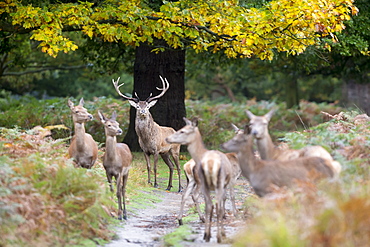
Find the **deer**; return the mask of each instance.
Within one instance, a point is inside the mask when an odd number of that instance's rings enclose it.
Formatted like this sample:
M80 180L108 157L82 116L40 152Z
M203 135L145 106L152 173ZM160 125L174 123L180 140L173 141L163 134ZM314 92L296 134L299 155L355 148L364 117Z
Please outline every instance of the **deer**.
M193 169L196 167L194 159L190 159L190 160L186 162L183 166L187 181L187 186L182 196L180 210L177 218L179 225L183 225L182 219L185 202L192 192L192 198L200 219L204 224L205 220L203 215L201 212L198 200L200 193L200 188L201 184L199 179L199 175L197 173L197 169ZM241 172L236 154L237 153L226 153L226 157L227 156L232 166L234 183L235 184L237 179L241 176ZM234 203L232 206L232 212L235 217L237 212L236 206ZM229 190L230 195L234 192L233 188L229 187L230 191Z
M317 156L301 157L291 160L264 160L256 158L253 151L253 143L255 135L251 133L249 125L247 125L242 132L238 133L230 140L222 144L221 147L225 150L232 152L237 152L237 155L242 173L242 175L248 179L255 192L260 198L272 192L274 186L281 187L292 187L296 181L302 181L315 182L324 178L334 178L334 171L331 165L331 161Z
M307 146L299 150L295 150L291 149L285 150L280 149L274 145L268 131L268 125L271 118L275 111L275 109L269 110L269 112L262 116L255 116L251 111L245 110L247 115L250 120L249 125L250 123L251 134L255 136L258 151L260 155L262 160L290 160L295 159L299 157L308 157L315 156L323 158L330 161L335 173L335 176L338 177L341 171L341 167L340 163L334 160L327 150L322 147L317 145L313 146Z
M178 173L179 187L178 192L182 192L181 179L181 172L179 162L180 144L170 144L165 141L165 138L175 132L174 128L159 125L155 122L149 110L152 107L156 104L157 100L163 96L169 88L169 84L168 81L160 76L162 84L162 88L156 88L162 92L159 95L152 97L152 93L146 100L140 100L135 91L135 97L129 97L120 92L120 88L124 83L118 85L120 77L116 81L112 79L113 84L118 94L129 101L130 105L136 109L135 128L138 138L139 144L144 153L147 167L148 177L148 183L151 184L151 169L150 156L154 155L154 187L158 189L157 176L157 170L158 156L160 155L170 170L168 185L166 189L168 192L173 187L172 183L174 167L174 162ZM172 156L173 162L171 159Z
M195 174L198 174L202 192L205 198L205 203L206 207L205 214L205 224L204 241L209 242L211 238L211 227L213 211L214 206L211 197L211 191L215 191L216 203L217 227L217 242L221 243L222 239L225 235L225 231L223 223L225 205L226 191L227 186L231 186L233 189L233 175L232 166L229 160L225 154L217 150L208 150L205 146L198 128L196 120L192 121L186 118L184 118L186 125L175 133L167 137L166 141L170 143L176 143L187 146L188 151L195 162L195 166L193 170L196 170ZM231 196L232 204L235 204L234 192Z
M85 99L81 98L78 105L75 106L73 102L68 98L68 105L71 110L74 126L75 133L71 141L68 151L69 157L72 158L75 166L84 168L91 169L95 163L97 159L98 153L98 146L91 135L85 132L85 128L84 123L93 119L93 116L83 107Z
M195 165L194 159L191 159L185 163L183 167L187 181L187 186L185 192L182 196L180 209L177 220L178 218L179 225L183 225L182 219L185 202L191 193L193 193L192 196L193 201L198 213L200 219L203 223L205 222L204 217L201 212L198 201L200 190L200 183L199 176L197 173L197 169L194 169ZM227 156L232 166L234 183L235 184L237 179L240 177L241 173L238 160L236 153L226 153L226 157ZM236 206L234 203L232 206L232 212L235 217L237 212ZM241 130L232 124L236 134L243 130ZM235 192L232 187L229 191L230 195Z
M116 194L118 201L118 220L123 220L121 219L127 220L127 216L125 198L126 187L128 179L129 171L132 161L132 154L127 144L123 143L117 143L117 135L122 135L122 130L116 120L117 116L115 110L109 120L102 112L98 111L98 113L101 122L104 126L105 130L106 142L105 146L106 150L103 157L103 165L106 172L106 176L110 187L110 191L114 192L112 181L113 176L116 181Z

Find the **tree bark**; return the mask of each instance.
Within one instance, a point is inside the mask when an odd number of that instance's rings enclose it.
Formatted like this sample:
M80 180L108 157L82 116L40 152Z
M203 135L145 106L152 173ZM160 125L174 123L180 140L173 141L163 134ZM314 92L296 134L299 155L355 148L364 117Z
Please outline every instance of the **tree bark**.
M151 93L155 96L161 92L156 89L156 87L162 88L162 84L159 75L167 79L170 85L169 89L150 110L154 119L159 125L172 127L176 130L182 128L185 124L182 118L186 116L185 103L185 88L184 84L185 62L185 50L174 50L166 49L166 51L157 53L151 52L154 47L143 44L136 48L134 71L134 82L133 95L137 94L141 101L148 98ZM128 145L132 151L141 151L135 129L136 108L130 107L130 122L128 131L123 141ZM158 41L163 45L163 42Z
M297 77L294 75L289 78L288 79L286 85L286 104L288 109L293 107L294 106L299 106L299 102L298 87Z

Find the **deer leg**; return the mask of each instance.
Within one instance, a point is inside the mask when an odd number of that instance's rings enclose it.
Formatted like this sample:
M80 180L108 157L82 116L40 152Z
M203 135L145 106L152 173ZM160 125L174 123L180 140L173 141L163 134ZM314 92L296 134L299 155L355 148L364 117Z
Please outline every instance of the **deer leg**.
M216 189L215 193L216 195L216 204L217 224L217 242L220 243L222 242L222 237L225 236L225 231L223 225L223 220L225 212L224 213L225 206L225 202L226 192L224 187L222 185L221 189Z
M202 213L200 209L199 203L198 200L200 195L201 185L202 187L201 181L198 174L199 174L199 168L196 166L194 166L193 171L194 179L196 183L195 185L195 189L193 189L192 199L193 199L195 205L198 212L199 217L202 222L204 223L205 221L204 215Z
M166 190L169 191L170 191L172 187L172 183L173 175L174 166L171 160L170 159L169 153L162 153L164 154L160 154L162 158L169 168L170 171L169 180L168 186Z
M199 184L195 184L195 189L193 189L193 191L192 198L198 213L200 221L204 223L205 221L204 215L202 213L200 209L199 201L198 201L200 193L200 186Z
M209 242L211 237L211 226L212 222L213 206L211 198L209 194L205 195L206 206L205 221L205 227L204 240L207 242Z
M151 171L150 159L150 155L144 152L144 156L146 161L147 167L148 179L148 183L151 184L151 173L150 175Z
M178 219L179 225L183 225L182 218L183 214L183 210L186 199L188 198L191 192L192 192L195 185L195 181L194 180L190 180L188 184L185 191L182 196L180 210L178 215Z
M157 169L158 157L158 153L154 154L154 166L153 164L154 168L154 187L157 188L158 188L157 177Z
M107 179L110 187L110 191L113 192L112 177L112 175L107 173L106 171L106 173Z
M232 206L233 216L236 217L237 215L237 210L236 206L235 199L234 184L237 182L234 181L230 181L229 188L229 192ZM225 194L225 201L226 199L226 192Z
M123 181L122 186L122 192L123 208L123 219L127 220L127 214L125 202L125 198L126 188L128 177L128 173L124 175L123 174L122 183Z
M117 187L116 194L118 201L118 219L121 220L122 220L122 211L123 213L122 204L122 175L121 173L116 177Z
M181 192L183 188L182 189L181 180L181 168L179 164L179 154L174 152L175 151L171 150L171 155L173 159L177 170L179 183L179 187L178 192Z
M203 179L201 179L202 183L202 189L205 200L205 204L206 208L205 213L205 227L204 240L207 242L209 242L211 237L211 228L213 209L213 205L210 193L210 191L203 177Z

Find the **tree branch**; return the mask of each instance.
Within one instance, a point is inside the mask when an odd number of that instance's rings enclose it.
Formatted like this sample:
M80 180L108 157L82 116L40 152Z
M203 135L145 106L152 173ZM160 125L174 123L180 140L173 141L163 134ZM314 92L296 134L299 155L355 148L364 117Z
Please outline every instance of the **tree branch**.
M66 67L51 66L43 67L39 69L26 71L18 72L5 72L1 75L0 76L19 76L27 74L37 73L45 71L54 70L72 70L85 68L88 66L84 65L80 65L76 66L64 66Z

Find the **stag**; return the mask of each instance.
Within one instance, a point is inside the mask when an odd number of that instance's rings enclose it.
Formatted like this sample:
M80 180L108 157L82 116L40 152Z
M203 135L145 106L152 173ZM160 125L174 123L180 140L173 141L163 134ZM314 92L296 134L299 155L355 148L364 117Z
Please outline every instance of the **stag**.
M126 207L125 200L125 195L127 182L130 168L132 160L132 154L127 144L121 143L117 143L117 139L116 136L122 134L122 130L119 126L119 124L116 120L116 114L114 111L110 119L106 118L102 112L98 111L99 116L102 124L104 125L106 138L106 149L105 153L103 157L103 165L105 169L108 182L109 182L111 192L113 192L112 179L114 177L116 181L116 194L118 201L118 209L119 211L118 216L118 220L127 219Z
M89 169L93 166L97 159L98 150L98 146L90 134L85 133L85 128L84 123L93 119L93 116L89 113L88 113L87 109L83 107L85 99L81 98L79 104L75 106L73 102L68 98L68 105L71 110L74 124L75 135L73 137L70 145L68 149L69 157L73 158L75 166Z
M169 84L168 81L160 76L163 88L156 88L162 92L158 95L153 97L151 95L145 100L140 100L135 92L135 97L129 97L123 94L119 89L124 83L118 86L119 78L116 81L112 80L115 88L118 94L129 101L130 105L136 109L135 130L137 134L140 147L143 150L147 166L148 178L148 183L151 183L151 169L150 156L154 155L154 187L158 188L157 177L157 171L158 155L160 155L168 167L170 172L168 185L166 190L170 190L172 186L173 173L175 164L178 173L179 187L178 191L182 192L181 179L181 172L179 162L180 144L170 144L165 141L166 137L176 132L174 129L170 127L160 126L155 122L149 110L152 107L156 104L157 100L164 95L169 88ZM173 162L171 159L172 156Z

